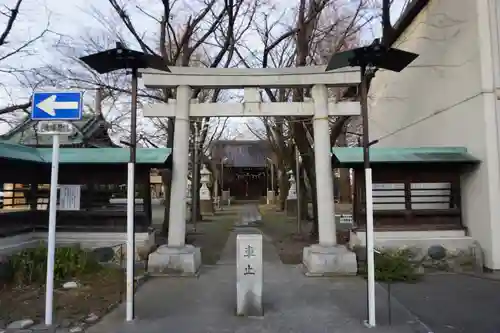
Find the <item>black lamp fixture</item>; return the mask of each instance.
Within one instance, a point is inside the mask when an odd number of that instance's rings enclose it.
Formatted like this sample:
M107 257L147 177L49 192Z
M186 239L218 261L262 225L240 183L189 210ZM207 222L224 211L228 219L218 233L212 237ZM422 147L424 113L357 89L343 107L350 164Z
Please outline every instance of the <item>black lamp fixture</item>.
M117 42L115 48L82 57L79 59L98 73L103 74L122 69L126 69L130 70L132 75L131 84L131 126L130 130L131 134L130 143L126 144L130 147L130 156L129 163L133 168L130 172L133 178L135 171L137 141L137 117L138 71L139 68L150 68L170 72L165 59L157 55L148 54L126 48L121 42ZM127 292L127 304L131 304L127 309L127 321L133 320L134 316L134 295L133 291L134 265L133 263L134 257L129 255L127 259L132 261L132 264L128 265L127 272L127 284L132 284L126 286L132 290ZM128 198L127 202L128 210L132 212L132 222L130 226L128 223L127 235L133 234L130 240L132 244L132 249L135 249L135 179L131 185L132 189L128 191L132 194L132 199Z
M117 42L115 48L89 55L80 58L80 60L99 73L103 74L122 69L127 69L131 70L132 77L131 106L131 141L128 145L131 150L130 162L135 164L136 146L137 104L137 96L138 90L137 86L138 78L138 68L150 68L170 72L165 60L161 56L148 54L126 48L121 42Z
M414 60L419 56L417 54L389 47L381 43L380 39L375 39L370 45L345 51L335 54L331 57L327 66L326 71L352 66L353 67L358 66L365 69L369 67L385 69L396 72L400 72L404 69Z
M389 39L393 37L394 30L390 23L390 4L389 0L383 0L382 23L382 29L383 33L382 40L376 38L370 45L341 52L335 54L331 57L325 71L329 71L346 67L360 67L361 81L359 95L363 125L363 162L366 175L369 171L370 167L369 148L371 144L369 140L368 130L368 95L369 83L378 69L383 69L395 72L400 72L404 69L418 57L418 54L413 53L397 49L391 47ZM374 295L370 293L370 277L367 282L368 325L375 325L374 310ZM368 244L368 230L366 230L366 244ZM365 206L365 212L367 218L368 216L368 210ZM367 257L368 259L368 245L367 249Z
M360 67L361 77L361 82L359 94L361 109L361 114L363 121L363 146L364 164L365 168L369 168L369 163L368 148L370 144L368 134L368 105L367 101L368 95L368 85L369 81L374 75L376 70L380 69L384 69L396 72L400 72L418 57L418 54L413 53L393 48L382 44L379 39L375 39L370 45L334 54L331 58L327 66L326 71L347 67Z

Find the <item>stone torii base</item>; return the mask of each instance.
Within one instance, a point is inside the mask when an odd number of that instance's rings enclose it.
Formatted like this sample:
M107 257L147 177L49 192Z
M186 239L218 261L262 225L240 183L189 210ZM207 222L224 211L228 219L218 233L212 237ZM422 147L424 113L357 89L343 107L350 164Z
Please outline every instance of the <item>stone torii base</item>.
M319 244L314 244L303 249L303 262L305 270L305 275L310 276L346 275L357 275L357 262L355 253L349 250L344 245L327 246L323 246Z

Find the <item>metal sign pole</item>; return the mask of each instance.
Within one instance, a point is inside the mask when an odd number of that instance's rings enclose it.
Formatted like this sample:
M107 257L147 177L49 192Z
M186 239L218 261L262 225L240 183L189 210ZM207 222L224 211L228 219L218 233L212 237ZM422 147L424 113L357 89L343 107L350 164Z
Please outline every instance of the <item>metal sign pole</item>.
M301 194L300 177L301 179L300 168L300 154L299 150L297 146L295 146L296 172L296 188L297 198L296 202L297 208L297 234L301 234L301 214L302 216L301 207L301 200L303 200Z
M196 232L196 226L198 215L198 206L200 193L199 188L199 158L198 149L199 141L198 134L199 136L198 125L196 121L194 124L194 141L193 139L194 147L194 153L193 151L194 158L194 162L192 168L192 182L194 191L192 193L194 194L191 199L192 203L191 210L191 221L193 225L193 231Z
M101 74L112 72L119 69L128 69L132 70L132 81L131 126L130 159L128 164L127 197L127 269L126 278L127 282L126 299L126 320L131 322L134 318L134 283L135 249L135 180L136 148L137 138L136 134L137 110L137 92L138 68L152 68L164 71L169 71L166 60L159 56L143 53L126 48L121 42L117 42L115 48L89 55L80 58L86 65Z
M47 249L46 293L45 302L45 326L51 326L53 319L54 266L55 262L57 206L58 180L59 159L60 135L68 135L72 133L73 128L71 124L66 121L82 119L82 93L75 91L61 91L59 92L34 92L32 100L32 106L31 119L38 122L38 132L42 135L51 135L53 139L49 207L49 215Z
M361 76L360 85L360 94L361 117L363 121L363 157L365 176L365 183L366 207L365 211L366 221L366 242L367 280L367 306L368 318L366 325L370 327L375 327L376 323L375 298L374 230L373 207L373 187L372 170L370 166L369 146L372 144L369 140L368 111L368 98L369 82L374 76L376 70L381 69L389 70L393 72L400 72L413 62L419 56L417 54L393 48L387 43L388 34L392 28L390 26L390 0L383 0L382 24L383 30L383 42L381 43L379 39L375 39L370 45L341 52L335 53L330 59L326 68L326 72L345 67L360 67ZM367 72L367 66L371 69L369 75Z
M369 151L368 104L368 89L367 84L366 66L361 66L361 113L363 124L363 157L365 176L365 185L366 207L365 211L366 215L366 228L365 232L366 238L365 242L366 248L367 272L367 304L368 312L367 325L370 327L376 327L375 294L375 274L374 251L374 236L373 213L373 201L372 192L373 188L372 175L372 171L370 166Z
M275 170L274 167L274 162L271 162L271 190L273 194L272 195L273 205L275 202L275 194L274 177Z
M137 125L137 69L132 69L132 87L131 91L132 95L131 112L131 129L130 152L130 160L128 164L127 191L127 250L126 279L127 283L126 288L126 321L132 321L134 318L134 289L135 261L135 171L136 157L137 135L136 129Z
M55 246L56 240L56 226L57 204L58 168L59 170L59 147L60 145L59 134L53 134L52 160L51 171L50 193L49 206L49 218L48 237L47 260L46 289L45 310L45 326L52 326L53 312L53 301L54 279Z
M224 196L224 157L221 161L221 197L223 200ZM227 202L229 202L228 199ZM226 205L228 205L227 203Z

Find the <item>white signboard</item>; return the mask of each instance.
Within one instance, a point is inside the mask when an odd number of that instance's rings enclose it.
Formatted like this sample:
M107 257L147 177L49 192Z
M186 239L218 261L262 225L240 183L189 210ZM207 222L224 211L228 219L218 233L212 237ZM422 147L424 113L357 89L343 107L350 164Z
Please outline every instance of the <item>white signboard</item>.
M76 211L80 210L80 206L81 186L79 185L60 185L60 200L59 210L68 211Z
M243 316L263 316L262 299L263 275L262 254L262 234L237 234L237 314Z
M39 134L51 135L58 134L64 135L68 135L72 134L74 129L72 124L68 122L64 121L39 121L38 126L37 124Z
M351 224L353 223L353 219L352 214L340 214L339 217L339 223L344 224Z

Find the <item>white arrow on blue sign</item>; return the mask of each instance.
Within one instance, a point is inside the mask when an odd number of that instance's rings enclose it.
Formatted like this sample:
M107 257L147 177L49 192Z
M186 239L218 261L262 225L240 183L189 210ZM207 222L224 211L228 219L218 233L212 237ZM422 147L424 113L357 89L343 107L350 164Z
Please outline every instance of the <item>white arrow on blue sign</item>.
M82 116L83 103L82 99L83 93L78 91L65 91L61 92L34 92L32 100L32 111L31 118L34 120L80 120Z

